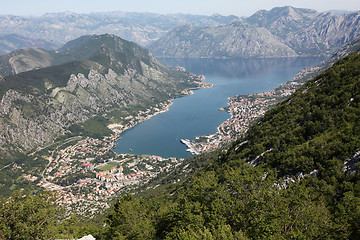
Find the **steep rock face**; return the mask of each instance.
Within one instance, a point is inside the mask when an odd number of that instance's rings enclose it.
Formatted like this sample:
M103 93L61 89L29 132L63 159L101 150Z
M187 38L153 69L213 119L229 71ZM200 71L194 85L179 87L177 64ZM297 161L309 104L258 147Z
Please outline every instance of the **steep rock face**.
M287 34L285 41L290 46L300 55L321 55L325 54L328 55L333 53L333 51L354 39L355 37L360 35L360 12L359 12L347 15L339 15L323 14L319 15L313 23L297 32Z
M192 81L195 77L187 73L167 68L159 62L146 50L112 35L103 35L99 36L92 36L89 40L78 46L67 50L71 56L77 53L81 59L87 54L80 54L84 50L91 48L92 52L85 60L77 61L26 72L4 78L0 82L0 151L5 153L10 146L27 151L51 142L57 136L67 131L72 124L81 123L95 116L105 115L114 110L128 108L141 104L149 104L173 98L186 88L195 88L199 86Z
M4 134L1 137L10 143L18 143L26 150L48 143L55 136L64 132L68 126L79 122L83 122L97 114L103 114L115 107L119 108L130 104L134 104L139 96L146 92L143 86L135 82L132 84L125 85L127 81L139 77L135 71L131 70L120 76L110 69L108 73L104 75L100 74L97 70L91 69L87 77L81 73L71 75L65 87L60 87L50 88L48 94L35 97L33 94L28 94L18 91L12 90L8 90L2 99L2 109L0 117L11 122L8 124L1 124L1 129ZM150 91L142 97L149 100ZM138 89L142 89L136 93L131 89ZM122 89L116 90L116 87L121 87L123 84Z
M161 38L150 45L149 48L156 56L167 57L191 57L195 58L210 57L282 57L307 56L330 55L340 47L354 39L355 37L360 35L360 12L340 15L336 15L329 13L319 13L313 10L288 7L276 8L269 11L262 10L247 18L240 18L225 26L196 28L194 27L184 27L176 28Z
M245 20L249 23L259 27L265 27L273 34L281 38L284 43L296 51L300 55L315 55L330 54L338 48L349 42L360 34L359 22L360 20L360 12L336 15L331 13L319 13L313 10L288 7L284 7L280 8L275 8L269 11L260 11Z

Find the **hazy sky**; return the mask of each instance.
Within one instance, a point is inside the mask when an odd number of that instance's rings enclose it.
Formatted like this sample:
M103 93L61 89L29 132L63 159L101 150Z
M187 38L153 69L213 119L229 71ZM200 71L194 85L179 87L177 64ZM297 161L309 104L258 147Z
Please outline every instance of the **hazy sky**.
M329 10L349 10L353 11L360 10L360 0L269 0L95 0L6 0L0 0L0 14L27 15L41 15L47 13L69 11L79 13L101 12L110 11L145 12L152 12L165 14L172 13L184 13L210 15L214 13L219 13L223 15L250 16L258 10L265 9L269 10L274 7L281 6L291 6L303 8L309 8L317 10L321 12Z

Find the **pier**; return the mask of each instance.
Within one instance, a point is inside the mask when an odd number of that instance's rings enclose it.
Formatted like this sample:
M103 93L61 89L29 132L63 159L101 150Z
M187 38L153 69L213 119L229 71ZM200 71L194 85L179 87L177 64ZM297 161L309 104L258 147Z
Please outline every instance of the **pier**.
M195 155L201 154L200 153L192 144L190 140L186 139L181 139L179 140L189 148L185 151L187 151Z

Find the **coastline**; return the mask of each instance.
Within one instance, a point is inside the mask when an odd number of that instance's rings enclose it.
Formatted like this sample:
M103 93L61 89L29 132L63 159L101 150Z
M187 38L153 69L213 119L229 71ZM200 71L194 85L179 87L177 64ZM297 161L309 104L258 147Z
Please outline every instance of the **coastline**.
M217 127L217 133L210 135L197 137L194 141L187 140L184 144L189 148L186 150L195 155L211 151L223 146L230 142L234 141L245 133L254 122L265 114L265 112L292 94L306 82L306 77L319 70L319 66L302 69L292 80L279 85L273 89L265 92L246 95L239 95L228 98L228 106L218 110L224 110L230 113L231 117Z
M167 112L173 104L173 100L177 98L173 98L161 103L155 105L145 111L145 112L141 111L135 116L129 116L125 118L129 122L124 125L117 123L113 123L106 126L115 134L114 139L114 143L121 138L121 134L126 131L134 127L142 122L146 121L155 116L159 114ZM192 77L197 80L193 82L197 84L197 88L190 88L182 90L180 97L185 97L194 94L194 90L213 87L213 83L205 83L205 75L198 75L192 74ZM181 71L185 71L185 69L181 69ZM148 113L153 112L150 114Z
M172 99L156 105L155 106L148 109L144 112L140 111L137 116L129 116L124 119L129 120L128 124L123 125L119 123L114 123L107 126L110 130L112 130L115 135L115 137L114 141L116 141L120 139L121 138L121 134L127 130L128 130L145 121L159 114L167 112L169 110L173 103L173 99ZM151 114L146 114L149 111L155 111ZM142 116L145 112L146 116Z

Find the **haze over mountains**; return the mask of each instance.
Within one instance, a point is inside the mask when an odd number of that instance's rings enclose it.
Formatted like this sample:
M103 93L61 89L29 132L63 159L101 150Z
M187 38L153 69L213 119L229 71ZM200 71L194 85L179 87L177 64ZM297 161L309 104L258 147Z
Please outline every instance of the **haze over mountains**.
M54 50L69 41L84 35L111 33L130 41L132 41L144 46L157 39L172 28L182 24L193 24L199 26L210 26L214 27L223 24L227 24L238 17L232 16L223 16L215 14L212 16L206 16L183 14L164 15L152 13L137 13L115 12L84 14L80 14L70 12L52 13L37 17L27 17L7 15L0 16L0 32L3 38L9 38L4 36L10 34L15 34L21 36L30 36L35 39L44 39L52 44ZM8 47L0 48L0 52L8 53L11 49ZM11 50L19 48L30 47L24 43ZM35 47L43 47L36 43Z
M39 47L45 49L52 50L50 49L55 49L59 46L51 41L47 41L42 39L33 39L28 37L24 37L19 35L13 34L8 34L10 35L5 35L0 37L0 55L2 55L10 52L16 49L27 48Z

